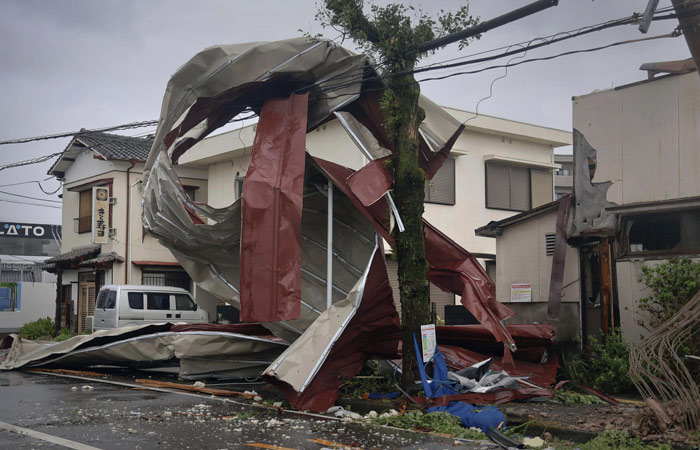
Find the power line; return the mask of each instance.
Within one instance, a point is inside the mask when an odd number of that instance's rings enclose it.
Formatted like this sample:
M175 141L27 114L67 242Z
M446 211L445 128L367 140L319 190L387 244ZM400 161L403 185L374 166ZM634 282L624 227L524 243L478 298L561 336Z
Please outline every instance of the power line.
M7 199L0 199L0 202L5 202L18 204L25 205L36 206L50 208L58 209L62 209L62 207L61 206L57 206L41 204L32 203L15 201Z
M8 184L0 185L0 187L8 187L26 184L44 182L49 180L54 177L48 177L42 180L36 180L26 181Z
M410 75L425 72L450 68L490 61L525 52L541 47L613 27L637 23L640 17L636 13L630 16L580 28L564 32L560 32L546 37L539 37L519 44L512 44L504 48L509 49L517 45L522 48L496 55L450 64L437 63L407 71L384 75L378 75L363 79L363 83L375 80L377 81L391 77ZM350 87L360 82L354 81L332 85L327 85L318 93L322 94ZM653 20L663 20L681 17L675 13L663 16L655 16ZM493 49L475 54L476 55L493 52L500 49ZM683 16L683 17L700 14L698 11L694 11ZM541 39L543 42L532 45L532 43ZM320 84L316 83L295 92ZM672 8L666 8L657 12L665 12ZM477 73L475 72L460 72L456 74ZM459 57L448 61L458 60L465 57ZM505 66L501 65L492 68L501 68ZM328 97L332 99L337 97Z
M19 167L34 164L45 162L53 158L62 154L64 152L58 152L51 154L42 156L28 160L16 162L0 166L0 171L11 168Z
M94 132L101 132L121 130L137 128L156 125L158 124L158 120L152 120L150 121L133 122L125 124L101 128L87 130L83 129L79 131L59 133L55 134L8 140L4 141L0 141L0 145L17 144L43 140L47 140L65 137L77 136Z
M43 201L52 203L56 203L60 204L63 202L59 201L39 198L35 197L12 193L4 191L0 191L1 194L9 195L27 199Z

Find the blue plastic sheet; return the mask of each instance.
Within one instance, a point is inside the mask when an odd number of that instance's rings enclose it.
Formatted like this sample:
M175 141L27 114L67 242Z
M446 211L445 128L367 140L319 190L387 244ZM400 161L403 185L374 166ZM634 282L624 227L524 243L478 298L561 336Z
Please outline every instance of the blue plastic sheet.
M485 432L490 427L496 428L505 426L506 420L505 416L497 407L489 406L477 409L468 403L455 401L446 406L441 406L430 408L426 411L431 412L447 412L460 418L461 425L468 428L473 427L478 428Z
M490 406L477 409L465 402L454 401L448 405L429 408L427 412L446 412L460 418L460 423L467 428L472 427L478 428L485 432L490 427L497 428L505 426L506 422L504 414L496 407ZM414 334L414 343L420 376L426 397L431 398L447 395L453 395L458 392L450 386L456 384L447 378L447 367L444 357L436 348L433 359L434 369L432 381L427 376L418 345Z

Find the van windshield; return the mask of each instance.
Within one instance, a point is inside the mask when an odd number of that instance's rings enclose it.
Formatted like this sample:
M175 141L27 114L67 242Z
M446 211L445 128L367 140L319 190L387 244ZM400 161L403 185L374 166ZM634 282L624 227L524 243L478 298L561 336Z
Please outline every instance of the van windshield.
M196 305L189 295L183 294L175 294L176 306L176 310L183 311L196 311Z
M104 290L99 293L96 305L96 308L101 309L114 309L116 305L116 291Z

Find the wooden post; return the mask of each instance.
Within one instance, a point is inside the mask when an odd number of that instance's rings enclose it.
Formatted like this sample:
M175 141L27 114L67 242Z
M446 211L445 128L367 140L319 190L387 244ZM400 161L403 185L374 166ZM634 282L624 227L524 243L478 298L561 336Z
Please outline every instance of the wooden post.
M601 241L600 246L601 297L601 305L603 317L603 324L604 338L614 330L613 301L611 253L610 239L606 238Z
M63 300L62 291L62 271L63 269L59 262L57 264L57 278L55 314L55 335L59 334L61 327L61 309Z

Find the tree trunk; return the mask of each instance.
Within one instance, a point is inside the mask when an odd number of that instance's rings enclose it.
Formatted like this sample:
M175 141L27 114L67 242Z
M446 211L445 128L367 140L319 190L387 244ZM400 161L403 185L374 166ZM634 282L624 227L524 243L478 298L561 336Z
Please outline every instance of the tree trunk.
M403 366L402 385L406 388L412 386L417 378L417 361L413 344L413 335L420 341L420 326L429 323L429 286L426 280L428 266L426 261L422 218L423 210L425 175L418 165L418 127L424 117L424 111L418 106L419 88L412 75L391 79L382 103L386 119L387 130L392 137L395 145L396 155L394 159L395 182L394 189L395 201L405 227L405 232L395 231L396 249L402 318Z

